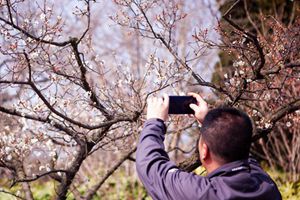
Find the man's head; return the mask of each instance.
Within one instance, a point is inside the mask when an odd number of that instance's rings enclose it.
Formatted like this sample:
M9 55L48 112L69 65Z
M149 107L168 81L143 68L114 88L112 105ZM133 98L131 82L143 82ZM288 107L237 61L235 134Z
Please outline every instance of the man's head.
M205 164L207 156L209 156L208 160L212 159L220 164L228 163L233 161L248 158L251 144L252 132L252 124L250 119L247 114L241 111L234 108L221 107L209 111L205 117L200 131L201 132L201 136L199 144L200 158L203 164Z

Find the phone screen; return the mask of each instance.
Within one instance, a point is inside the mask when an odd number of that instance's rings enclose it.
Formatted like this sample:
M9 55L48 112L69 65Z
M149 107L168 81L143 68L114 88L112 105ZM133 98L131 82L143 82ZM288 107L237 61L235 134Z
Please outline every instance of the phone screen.
M197 100L194 97L190 96L169 96L169 109L168 113L171 114L194 114L194 111L188 106L191 104L197 104Z

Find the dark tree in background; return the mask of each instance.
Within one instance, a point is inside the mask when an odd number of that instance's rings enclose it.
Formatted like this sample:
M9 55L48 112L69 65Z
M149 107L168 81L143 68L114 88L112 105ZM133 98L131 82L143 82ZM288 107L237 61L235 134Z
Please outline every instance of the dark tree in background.
M224 42L227 46L224 52L233 57L232 61L229 65L225 63L216 70L223 71L224 77L219 79L226 85L236 86L230 91L237 93L237 97L245 101L234 101L251 115L258 130L254 140L256 140L262 136L264 137L254 144L253 154L268 162L272 168L279 168L288 173L289 179L295 182L299 181L300 162L298 153L300 149L299 124L299 103L300 91L299 66L300 62L299 52L300 32L299 2L287 1L254 1L250 3L246 1L236 1L233 6L231 11L224 14L224 21L223 28L228 30L222 31ZM265 137L269 132L273 132L266 137ZM235 10L235 6L241 8Z

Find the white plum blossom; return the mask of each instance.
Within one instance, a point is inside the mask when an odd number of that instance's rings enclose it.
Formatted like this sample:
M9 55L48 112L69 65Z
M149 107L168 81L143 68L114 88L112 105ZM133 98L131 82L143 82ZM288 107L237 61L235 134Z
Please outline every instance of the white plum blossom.
M34 59L38 57L39 55L39 53L37 52L33 52L31 53L30 53L29 57L30 59Z
M8 155L12 150L12 148L7 146L6 148L5 146L5 151Z
M233 65L234 67L238 67L246 65L245 64L245 62L240 60L241 61L234 62Z
M33 144L34 144L38 142L38 139L34 138L29 141Z
M271 96L268 92L265 96L266 100L268 100L272 97Z
M40 157L42 154L42 152L38 151L34 151L34 155L37 157Z
M24 40L19 40L18 43L18 45L22 46L26 46L26 41Z
M234 76L238 76L238 74L239 76L238 71L234 71Z
M78 151L74 150L76 151L72 151L72 153L75 157L78 153Z
M20 196L21 194L21 192L22 191L18 190L17 189L16 196Z
M272 124L270 122L266 122L264 125L264 128L268 128L267 129L272 127Z
M27 43L31 43L33 40L33 38L32 40L29 36L26 40Z
M46 143L46 145L48 148L52 148L51 147L53 144L54 143L50 140L49 139Z
M46 167L42 165L40 166L39 167L39 171L43 171L45 168Z
M49 156L53 157L56 156L56 152L55 151L51 151L49 155Z
M51 171L51 169L47 164L46 169L46 171L49 172Z
M46 18L46 15L43 13L41 15L40 13L40 18L43 22Z
M63 138L65 141L70 142L71 141L71 137L68 135L64 135Z
M7 160L10 161L12 160L12 155L9 154L7 157Z
M95 60L96 62L100 62L101 60L99 54L96 54L95 56Z
M90 91L88 91L84 93L85 98L90 98L92 94L92 92Z
M236 64L239 66L244 66L245 64L245 62L244 61L240 61Z
M53 40L53 37L49 35L46 35L44 38L44 39L50 41L48 40Z

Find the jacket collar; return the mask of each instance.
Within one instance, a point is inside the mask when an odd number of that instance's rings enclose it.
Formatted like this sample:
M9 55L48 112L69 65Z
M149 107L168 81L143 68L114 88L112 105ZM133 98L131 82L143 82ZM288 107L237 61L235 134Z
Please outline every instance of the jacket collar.
M234 162L227 163L223 165L206 176L209 178L209 179L217 176L221 176L233 173L240 171L246 170L250 170L250 167L248 159L243 159L245 160L232 161Z

